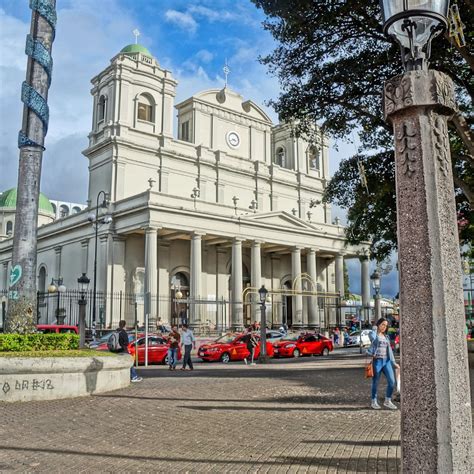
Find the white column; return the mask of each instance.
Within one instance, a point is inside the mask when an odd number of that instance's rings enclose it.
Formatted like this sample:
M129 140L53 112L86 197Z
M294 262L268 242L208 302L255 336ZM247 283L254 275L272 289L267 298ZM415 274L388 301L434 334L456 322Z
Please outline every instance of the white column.
M9 287L8 270L8 262L3 262L2 267L2 271L0 279L0 289L3 290L7 291ZM46 285L50 284L46 281Z
M361 268L361 286L362 308L362 320L366 321L370 320L369 316L370 300L370 283L369 264L369 260L367 255L360 256Z
M201 297L202 254L202 234L196 233L191 234L191 247L190 276L190 296L191 300L190 311L190 320L189 322L191 326L195 326L200 323L201 309L201 303L194 303L194 301L198 301Z
M310 291L317 291L317 274L316 253L316 249L312 248L307 251L307 271L314 285L310 285ZM308 325L310 328L314 328L320 325L319 318L318 302L316 296L312 296L308 298Z
M231 277L232 283L232 322L231 326L235 329L241 329L243 326L243 314L242 291L243 291L242 284L242 239L234 238L232 246L232 273Z
M300 274L301 276L301 247L294 247L292 250L292 279L293 289L300 292L302 288ZM302 327L303 323L303 303L301 294L297 294L292 297L293 311L293 328Z
M62 277L61 272L61 258L62 248L63 247L59 246L54 248L55 252L55 271L54 278L58 279Z
M251 249L251 287L258 289L260 289L261 285L261 241L253 241ZM251 294L252 308L252 321L259 321L261 317L261 312L259 302L259 294Z
M335 262L335 277L336 291L342 298L344 295L344 254L340 254L336 255Z
M158 281L157 248L158 238L158 229L155 227L147 227L145 230L145 315L148 311L149 318L148 316L149 327L156 328L157 311L158 293L157 295Z

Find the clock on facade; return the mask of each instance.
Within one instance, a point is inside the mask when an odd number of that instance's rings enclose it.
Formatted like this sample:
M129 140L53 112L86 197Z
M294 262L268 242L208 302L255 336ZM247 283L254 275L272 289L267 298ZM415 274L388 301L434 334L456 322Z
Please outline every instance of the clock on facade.
M231 131L227 133L226 138L227 144L232 148L238 148L240 145L240 137L238 133L234 131Z

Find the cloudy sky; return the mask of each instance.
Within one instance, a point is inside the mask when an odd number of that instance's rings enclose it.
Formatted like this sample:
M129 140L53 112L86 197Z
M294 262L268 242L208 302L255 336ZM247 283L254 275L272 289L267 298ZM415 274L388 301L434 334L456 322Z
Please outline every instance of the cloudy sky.
M171 70L179 82L176 103L203 89L221 87L224 82L222 69L226 59L232 71L229 77L230 87L259 104L276 120L275 114L265 106L265 102L279 95L278 81L267 74L266 69L258 63L258 56L270 52L274 46L271 36L262 29L263 14L248 0L57 0L58 24L53 50L54 67L52 84L49 93L50 121L43 164L41 189L49 198L73 202L85 203L87 192L87 160L81 153L86 147L91 124L92 100L90 93L90 79L105 68L111 58L125 46L135 41L132 31L136 28L142 33L138 41L148 48L164 67ZM0 0L0 39L2 46L0 54L0 191L16 186L18 160L17 135L21 125L22 105L20 98L20 86L25 77L27 59L24 53L25 36L29 32L31 13L28 0ZM341 143L333 145L330 168L335 170L341 157L353 152L354 145ZM351 288L355 293L360 291L358 262L350 261ZM383 279L383 294L392 295L397 292L395 274ZM339 210L334 213L343 217Z

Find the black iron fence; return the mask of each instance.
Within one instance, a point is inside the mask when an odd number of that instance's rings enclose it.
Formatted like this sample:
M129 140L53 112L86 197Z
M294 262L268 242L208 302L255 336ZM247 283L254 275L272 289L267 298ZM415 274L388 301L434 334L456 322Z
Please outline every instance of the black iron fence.
M145 326L145 305L150 305L150 313L157 316L149 320L149 327L153 330L161 324L182 324L191 320L191 309L194 313L192 320L196 322L196 329L202 333L213 333L226 331L231 328L231 314L232 300L223 298L217 299L200 299L192 300L188 298L176 299L169 295L151 295L146 302L143 294L120 292L105 293L98 291L96 295L95 325L98 330L115 328L120 320L125 320L128 326ZM37 293L37 324L58 324L77 325L79 320L79 300L84 296L85 303L86 327L89 329L93 327L93 300L94 294L92 289L83 295L77 290L68 290L64 292L46 293ZM283 323L292 326L292 295L283 294L266 303L267 309L267 323L272 327L278 327ZM340 298L319 293L317 300L318 320L322 329L340 325ZM260 304L256 302L243 302L243 324L248 325L260 318ZM0 290L0 296L2 301L1 328L3 328L6 314L7 290ZM309 298L303 298L304 313L308 310Z

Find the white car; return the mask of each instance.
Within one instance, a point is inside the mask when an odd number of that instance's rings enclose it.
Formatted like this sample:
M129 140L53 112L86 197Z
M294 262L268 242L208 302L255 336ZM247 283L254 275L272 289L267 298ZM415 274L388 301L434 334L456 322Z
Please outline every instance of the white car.
M354 331L350 333L349 338L349 345L354 345L359 346L360 344L360 331ZM366 330L362 330L362 346L366 347L371 345L371 340L370 342L369 333L372 331L369 329L364 329Z

